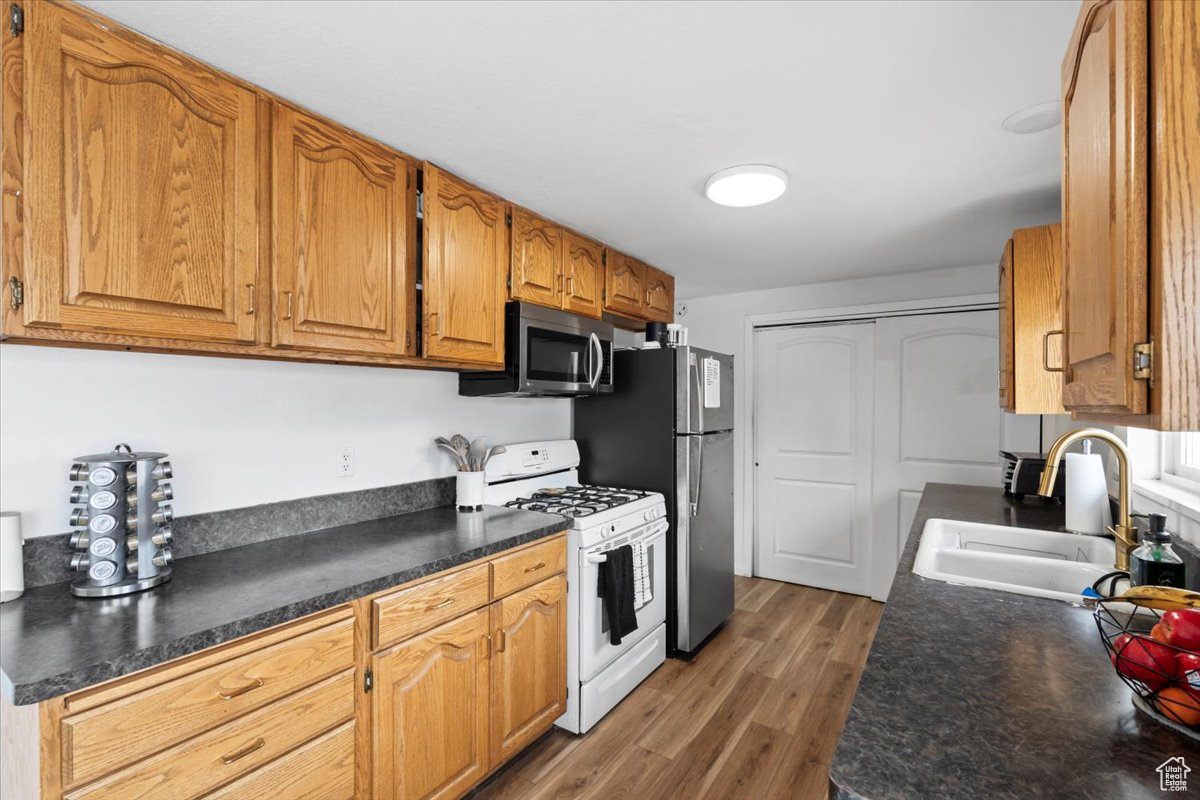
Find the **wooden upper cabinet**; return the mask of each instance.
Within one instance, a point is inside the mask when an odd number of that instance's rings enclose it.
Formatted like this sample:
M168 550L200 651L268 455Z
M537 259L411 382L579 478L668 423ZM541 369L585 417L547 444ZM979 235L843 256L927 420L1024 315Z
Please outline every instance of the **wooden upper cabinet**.
M647 320L670 323L674 321L674 277L656 268L646 265L645 270L645 304L643 314Z
M1008 239L998 269L999 363L998 361L997 385L1000 408L1010 412L1015 411L1015 394L1013 378L1014 334L1013 307L1013 240Z
M1200 71L1195 68L1195 54L1200 51L1200 3L1085 0L1063 63L1063 326L1066 330L1064 406L1078 419L1169 430L1200 430L1200 219L1195 210L1200 192Z
M492 765L489 747L489 608L481 608L372 658L375 677L374 702L374 797L381 800L450 800L461 796L487 773Z
M1054 224L1015 230L1007 244L1000 268L1000 407L1015 413L1042 414L1064 414L1065 410L1062 403L1061 252L1061 225Z
M24 83L24 325L226 343L254 343L259 251L257 198L259 171L256 94L200 64L136 35L104 26L72 8L43 3L24 3Z
M1066 408L1079 413L1143 414L1148 411L1148 382L1138 378L1135 349L1148 343L1148 188L1147 151L1148 51L1146 2L1085 2L1063 64L1063 221L1064 313L1066 368L1063 397Z
M568 230L564 235L564 290L561 308L571 312L600 319L603 312L604 273L602 245Z
M566 710L566 578L559 574L493 603L491 607L493 635L495 641L491 672L491 747L493 763L500 763L515 754L539 736Z
M605 309L621 315L640 318L644 315L645 305L645 267L641 262L611 249L607 249L605 259Z
M500 199L465 182L427 162L423 168L424 222L424 318L423 322L424 354L430 357L502 365L504 360L503 317L505 276L508 272L508 232L505 221L505 204Z
M273 140L273 199L275 308L273 329L275 346L388 355L411 353L415 303L415 281L409 279L413 254L409 232L415 199L415 166L400 153L282 104L275 104Z
M510 296L515 300L522 300L556 308L562 306L563 274L563 230L556 225L519 206L512 206L510 231L511 237Z

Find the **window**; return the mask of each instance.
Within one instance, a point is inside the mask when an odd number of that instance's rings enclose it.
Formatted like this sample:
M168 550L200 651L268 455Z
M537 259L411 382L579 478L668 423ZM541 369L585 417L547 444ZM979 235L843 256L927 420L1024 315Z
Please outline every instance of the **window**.
M1200 432L1187 432L1183 433L1163 433L1162 468L1162 480L1187 488L1195 488L1200 482Z

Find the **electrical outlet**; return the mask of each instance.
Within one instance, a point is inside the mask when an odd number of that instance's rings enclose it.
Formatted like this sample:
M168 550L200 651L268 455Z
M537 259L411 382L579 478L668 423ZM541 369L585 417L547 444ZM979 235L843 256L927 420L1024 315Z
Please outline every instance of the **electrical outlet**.
M355 475L355 453L353 448L343 447L335 450L335 475L338 477L349 477Z

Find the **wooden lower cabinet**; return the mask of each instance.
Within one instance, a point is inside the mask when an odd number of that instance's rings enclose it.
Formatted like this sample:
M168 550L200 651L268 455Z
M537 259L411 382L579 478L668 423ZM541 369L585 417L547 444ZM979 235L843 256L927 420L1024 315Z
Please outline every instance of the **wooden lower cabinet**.
M491 747L493 760L497 765L514 755L549 729L566 708L566 579L561 573L494 603L491 608L495 642L491 676Z
M458 797L488 773L490 765L488 742L489 694L489 609L483 608L378 654L373 658L374 688L374 797L378 800L428 800Z
M43 702L35 715L23 715L20 734L40 743L40 785L22 786L15 796L59 800L182 800L252 798L444 800L460 797L552 726L566 708L566 536L560 534L134 674Z

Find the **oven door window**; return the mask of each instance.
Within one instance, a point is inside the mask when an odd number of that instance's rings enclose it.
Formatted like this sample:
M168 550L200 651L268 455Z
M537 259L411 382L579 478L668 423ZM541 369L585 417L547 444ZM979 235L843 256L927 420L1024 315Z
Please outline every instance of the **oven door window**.
M590 378L589 368L594 369L590 361L590 340L588 336L536 327L531 325L526 329L525 344L526 351L525 370L527 379L547 382L587 384Z

